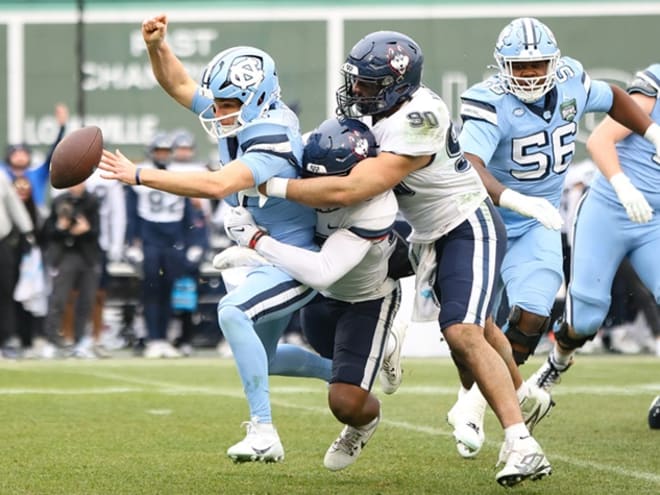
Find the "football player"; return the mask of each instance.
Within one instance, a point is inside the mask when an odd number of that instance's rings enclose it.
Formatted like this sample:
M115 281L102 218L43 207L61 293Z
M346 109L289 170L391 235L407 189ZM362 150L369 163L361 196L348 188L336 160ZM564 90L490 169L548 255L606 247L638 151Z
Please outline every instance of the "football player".
M320 354L333 360L333 371L327 400L335 417L346 425L324 457L324 466L332 471L343 469L354 463L381 420L380 402L370 391L382 362L388 334L399 306L401 297L399 283L388 276L388 262L396 241L393 230L398 207L394 193L389 189L368 200L346 207L317 209L316 236L322 250L316 252L285 244L270 237L254 223L247 212L232 211L224 221L228 235L244 246L249 246L271 263L280 267L296 279L319 290L320 295L301 310L301 324L310 345ZM310 134L304 149L303 177L346 175L360 160L377 154L375 138L366 125L358 120L332 118L324 122Z
M479 172L490 195L497 204L507 229L508 245L500 272L501 280L499 291L506 290L510 313L503 327L506 339L498 331L488 332L495 348L512 347L514 362L520 366L533 353L541 337L549 329L551 309L562 281L561 217L558 210L566 170L573 158L579 119L587 112L606 112L636 132L660 143L660 137L648 118L622 89L600 81L592 81L579 62L567 57L561 57L554 35L546 25L533 18L518 18L509 23L499 34L494 51L498 73L462 93L461 113L463 125L459 140L467 158ZM473 445L475 428L480 433L479 440L483 442L483 421L485 402L477 387L465 394L472 381L465 375L462 379L464 390L449 416L462 419L453 421L461 455L461 434ZM524 383L512 371L519 398L536 397L538 406L526 417L530 429L549 412L553 404L537 387L534 379ZM563 360L558 366L563 370L569 363ZM560 331L556 336L562 341L564 333Z
M608 116L598 125L587 141L587 149L599 170L578 210L573 232L573 248L570 281L563 320L555 334L556 342L546 362L532 377L545 389L550 389L571 364L575 350L594 337L604 321L611 303L611 288L614 276L623 258L627 257L643 283L654 294L656 302L660 303L660 267L656 261L660 244L660 157L656 146ZM654 64L637 73L627 91L641 111L653 119L655 129L660 121L660 64Z
M282 102L275 64L270 55L255 47L235 47L222 51L211 60L204 70L199 84L191 77L166 40L167 16L161 15L142 22L142 31L155 76L161 86L175 101L196 114L208 134L217 139L221 168L215 171L171 171L137 167L120 153L105 152L100 166L105 172L105 177L185 196L223 199L232 206L244 206L259 224L274 238L305 249L318 249L314 242L315 211L289 200L261 198L255 187L274 176L295 178L299 175L303 147L296 115ZM272 421L268 375L270 361L274 358L278 340L294 312L314 298L317 293L275 266L260 266L249 270L247 276L221 299L218 306L219 325L232 350L249 405L250 420L246 422L247 436L227 450L228 457L236 461L281 461L284 457L284 449ZM290 373L330 380L331 361L298 346L302 368L290 369Z
M345 116L362 117L369 122L379 145L379 154L356 165L347 176L291 180L276 178L268 181L267 192L269 196L290 198L316 207L350 206L393 188L403 216L413 229L409 238L416 267L416 296L417 320L425 317L437 321L456 361L472 372L505 430L506 441L500 457L504 465L496 474L497 481L504 485L514 485L525 479L538 479L550 473L551 466L538 443L531 436L523 420L510 375L504 360L484 339L484 327L492 309L492 294L506 243L504 226L476 171L464 157L446 106L440 97L422 84L423 55L418 43L399 32L379 31L367 35L352 48L342 68L344 83L337 92L338 112Z

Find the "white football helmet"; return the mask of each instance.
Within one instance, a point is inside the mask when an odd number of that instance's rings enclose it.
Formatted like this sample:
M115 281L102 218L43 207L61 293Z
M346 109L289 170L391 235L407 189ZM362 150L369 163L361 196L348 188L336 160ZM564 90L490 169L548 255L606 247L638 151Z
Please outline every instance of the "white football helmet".
M533 103L540 99L553 88L556 82L556 69L560 54L554 35L549 28L537 19L528 17L515 19L501 31L495 46L494 55L502 79L509 91L525 103ZM513 64L517 62L532 62L534 61L543 61L547 62L546 74L539 77L514 77L513 72Z

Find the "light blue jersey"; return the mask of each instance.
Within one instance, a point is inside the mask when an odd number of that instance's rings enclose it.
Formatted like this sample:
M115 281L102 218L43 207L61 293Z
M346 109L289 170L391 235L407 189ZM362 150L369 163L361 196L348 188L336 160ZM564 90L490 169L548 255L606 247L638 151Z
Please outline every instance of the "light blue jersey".
M630 134L616 145L621 167L633 184L642 192L654 211L653 216L648 223L640 224L631 221L609 182L599 173L579 207L573 235L572 275L566 309L566 320L580 336L593 336L603 323L611 303L611 289L614 277L623 257L627 256L642 281L655 296L656 302L660 304L660 265L657 260L660 249L660 164L654 157L655 147L637 134ZM650 116L654 122L660 123L660 104L657 100L660 95L660 64L655 64L638 73L628 90L631 93L639 93L657 99Z
M242 126L235 136L221 139L218 144L219 155L221 164L226 164L237 158L250 169L257 185L262 184L272 177L295 178L299 177L303 146L297 117L283 102L277 102L264 116ZM285 199L269 198L260 206L260 199L257 190L253 188L226 196L225 201L232 206L242 205L248 209L253 216L257 224L268 231L270 236L282 242L304 248L318 250L313 240L316 221L316 212L311 208ZM210 100L196 93L191 110L197 114L209 106Z
M653 159L656 152L654 145L636 133L632 133L616 145L618 154L623 172L628 176L635 187L640 190L656 213L660 210L660 163ZM628 88L628 93L640 93L658 99L660 95L660 64L655 64L640 72ZM604 176L599 173L591 187L592 194L601 195L622 208L614 190ZM650 116L654 122L660 123L660 106L656 103Z
M558 208L565 177L564 173L574 156L578 122L585 112L607 112L611 108L613 100L612 90L607 83L600 81L591 81L581 64L575 60L563 56L557 66L557 85L536 104L525 104L515 96L506 91L499 76L495 75L462 93L461 115L464 122L459 140L464 151L480 157L494 177L504 185L522 194L545 198ZM508 209L500 208L509 238L516 238L537 224L537 220L525 217Z

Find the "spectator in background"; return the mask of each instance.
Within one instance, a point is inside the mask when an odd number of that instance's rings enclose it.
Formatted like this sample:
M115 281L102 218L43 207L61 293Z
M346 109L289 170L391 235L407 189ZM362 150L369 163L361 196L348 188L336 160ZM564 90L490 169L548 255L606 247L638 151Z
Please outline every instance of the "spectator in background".
M71 357L88 358L98 357L94 351L89 322L101 273L101 250L99 244L100 223L99 218L99 205L95 196L87 191L85 181L67 189L65 193L58 195L53 202L51 212L44 226L44 237L47 243L46 256L46 263L52 278L53 290L49 299L48 313L45 324L45 334L52 344L63 347L59 331L65 306L72 290L77 289L78 295L75 306L74 335L74 346L70 353Z
M209 247L209 220L212 209L211 201L206 198L189 198L191 209L191 222L187 236L187 245L185 261L182 276L175 281L173 299L175 314L181 319L181 330L179 335L174 341L174 346L185 356L192 354L192 341L194 329L193 316L194 312L197 308L197 295L199 291L199 269L204 255ZM177 129L171 133L172 145L172 162L168 170L207 170L206 164L196 159L196 143L194 135L186 129ZM176 294L185 296L176 298Z
M24 358L52 357L49 353L49 349L44 338L44 327L45 315L36 315L24 308L22 303L16 302L17 326L18 335L23 353ZM45 219L41 212L36 206L32 193L32 187L30 181L24 176L19 176L14 181L14 187L19 197L25 206L33 222L36 244L44 251L43 227Z
M30 147L25 143L15 144L8 146L6 154L6 162L3 168L11 181L20 176L25 176L31 183L34 202L44 215L48 215L49 193L50 189L49 176L49 170L51 157L55 148L64 136L69 115L68 108L63 104L57 104L55 107L55 118L60 127L56 138L54 142L51 146L45 160L41 165L33 166L32 161L32 152Z
M12 184L4 174L0 174L0 315L2 315L2 323L0 327L0 347L4 348L8 339L17 335L17 318L14 297L14 289L18 279L21 256L21 236L34 243L34 225L26 208Z
M142 303L147 335L147 341L144 353L145 358L177 358L183 356L168 340L167 332L173 313L171 301L175 281L185 273L186 251L189 241L190 227L193 223L193 206L188 198L138 185L127 187L127 215L128 219L126 237L130 254L141 249L143 273ZM170 167L172 160L172 136L160 131L152 139L147 148L147 159L138 165L143 169L151 169L164 170Z

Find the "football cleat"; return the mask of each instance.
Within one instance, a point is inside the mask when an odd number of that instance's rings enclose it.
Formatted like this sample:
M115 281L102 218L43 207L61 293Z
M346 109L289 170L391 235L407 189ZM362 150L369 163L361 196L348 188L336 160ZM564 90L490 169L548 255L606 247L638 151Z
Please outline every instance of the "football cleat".
M407 329L407 324L399 321L395 321L392 326L389 335L394 341L394 350L388 355L384 357L379 375L380 384L382 389L385 394L392 394L397 391L402 381L401 352Z
M509 441L504 443L500 451L498 466L503 464L502 468L496 475L496 481L501 485L507 487L512 487L528 479L535 481L540 479L552 473L552 468L540 446L532 436L525 436L513 441Z
M284 458L284 450L282 444L275 428L271 423L258 423L258 418L254 417L249 421L241 424L247 428L247 435L243 440L232 446L227 450L227 454L235 463L244 462L281 462Z
M651 429L660 429L660 395L654 399L649 409L648 418L648 424Z
M459 397L457 401L447 414L447 422L454 428L453 433L459 455L464 458L471 458L477 455L481 449L485 440L484 421L484 416L487 403L476 384L466 393Z
M561 376L573 363L572 357L568 364L562 367L556 363L552 357L552 351L546 361L528 380L528 384L535 385L549 393L553 386L561 382Z
M328 449L324 458L324 466L331 471L337 471L345 468L355 463L361 452L375 431L381 419L380 411L378 416L368 424L361 427L354 427L346 425L339 436Z
M531 433L535 427L550 411L555 404L549 393L545 390L532 383L528 383L528 391L526 396L520 402L520 407L524 421L528 429Z

